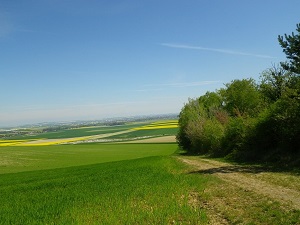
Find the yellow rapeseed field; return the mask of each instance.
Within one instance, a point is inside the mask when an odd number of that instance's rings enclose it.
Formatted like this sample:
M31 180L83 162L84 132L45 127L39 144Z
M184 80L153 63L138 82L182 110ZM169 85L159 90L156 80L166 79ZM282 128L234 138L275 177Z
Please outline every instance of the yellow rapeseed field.
M59 139L46 139L24 140L0 140L0 147L11 146L42 146L55 145L73 142L85 140L91 138L88 136L86 137L71 138Z
M6 146L12 146L25 142L29 141L27 140L0 140L0 147L3 146L3 147Z
M42 139L34 141L19 143L14 146L43 146L56 145L68 143L73 142L85 140L91 138L88 136L86 137L71 138L59 139Z
M178 121L176 120L172 120L168 121L160 122L155 122L148 125L143 126L135 128L132 129L134 130L142 130L159 129L176 128L178 127Z

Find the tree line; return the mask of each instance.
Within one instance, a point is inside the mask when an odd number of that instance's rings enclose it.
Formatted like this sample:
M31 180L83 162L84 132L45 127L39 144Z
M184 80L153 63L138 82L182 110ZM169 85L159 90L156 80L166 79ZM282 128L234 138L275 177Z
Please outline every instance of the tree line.
M267 162L275 162L284 165L289 165L300 166L300 23L296 25L296 32L289 35L278 36L278 41L286 56L286 61L267 69L262 72L258 81L251 78L247 79L237 79L225 84L225 87L213 92L209 92L195 99L189 99L182 109L179 115L179 130L177 136L177 141L180 147L184 149L189 153L203 154L207 154L211 156L231 158L235 160Z

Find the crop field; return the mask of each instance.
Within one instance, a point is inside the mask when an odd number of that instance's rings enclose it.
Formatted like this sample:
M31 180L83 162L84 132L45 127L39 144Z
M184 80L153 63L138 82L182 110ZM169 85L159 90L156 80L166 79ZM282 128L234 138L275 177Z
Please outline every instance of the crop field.
M58 168L82 165L101 163L114 161L127 160L144 157L164 155L170 155L176 151L176 144L163 144L163 149L161 144L82 144L76 145L55 145L45 146L23 147L24 146L4 147L0 147L0 174L9 173L13 173L27 171Z
M16 139L12 139L0 140L0 147L11 146L39 146L58 145L62 144L94 142L121 141L128 141L143 138L148 138L161 136L165 136L176 135L178 128L178 122L175 120L169 120L167 121L163 121L151 123L132 123L123 125L102 127L104 126L89 127L85 127L73 129L67 129L59 131L42 133L42 134L31 136L21 136Z
M202 192L209 182L214 182L206 176L199 179L193 175L187 176L181 172L186 168L172 156L177 150L177 143L151 143L147 144L125 143L90 143L72 144L61 141L68 139L86 138L91 136L74 137L67 135L60 139L50 133L48 137L56 137L56 140L46 139L44 147L38 144L39 138L11 140L1 140L0 155L0 193L1 197L0 212L0 224L144 224L183 224L187 223L196 224L202 224L207 222L206 213L200 208L195 208L190 202L190 193L194 191ZM121 132L143 135L146 129L135 129L146 125L139 125L109 128L107 129L114 134ZM151 137L165 137L166 133L172 135L177 128L173 125L169 128L157 124L157 129L148 129L154 132ZM109 133L98 127L99 133L93 134L98 136ZM83 128L80 133L93 132L91 128Z
M180 172L182 169L180 164L170 157L156 156L138 159L57 169L5 174L1 175L0 184L1 201L0 210L0 224L7 224L202 224L207 221L206 214L202 209L193 207L190 203L189 193L193 191L202 192L205 187L211 180L203 176L200 180L195 176L186 176Z
M133 123L131 124L120 125L112 126L95 126L85 127L66 129L57 131L41 133L42 134L27 136L22 136L16 138L23 140L24 139L53 139L66 138L70 138L86 136L104 134L122 131L131 129L139 126L143 126L145 124L149 124L147 123Z

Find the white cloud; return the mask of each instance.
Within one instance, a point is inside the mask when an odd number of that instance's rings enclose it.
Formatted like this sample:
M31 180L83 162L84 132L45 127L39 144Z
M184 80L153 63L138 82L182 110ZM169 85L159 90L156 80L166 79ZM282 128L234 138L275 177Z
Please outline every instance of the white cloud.
M224 49L210 48L198 46L194 46L183 44L164 43L159 44L166 47L175 48L186 49L204 51L209 51L221 53L228 54L236 55L249 56L261 58L267 58L272 59L277 58L267 55L257 54L241 52L227 49Z

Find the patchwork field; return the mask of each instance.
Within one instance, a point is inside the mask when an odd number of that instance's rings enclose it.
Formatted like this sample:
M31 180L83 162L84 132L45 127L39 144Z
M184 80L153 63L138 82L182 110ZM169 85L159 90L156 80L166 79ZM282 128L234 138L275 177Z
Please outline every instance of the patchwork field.
M81 143L102 142L116 142L129 141L139 139L152 138L162 136L167 136L176 135L178 128L178 122L175 120L169 120L167 121L156 122L150 123L134 123L122 125L114 126L103 127L98 126L92 127L85 127L73 129L68 129L55 132L47 132L42 134L31 136L22 136L17 139L0 140L0 147L11 146L44 146L53 145Z

